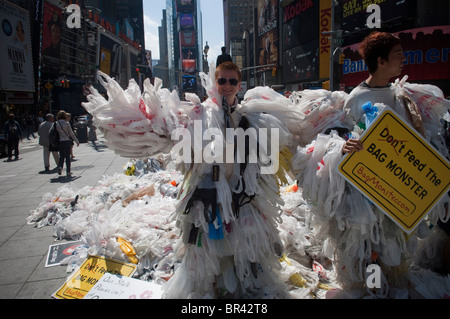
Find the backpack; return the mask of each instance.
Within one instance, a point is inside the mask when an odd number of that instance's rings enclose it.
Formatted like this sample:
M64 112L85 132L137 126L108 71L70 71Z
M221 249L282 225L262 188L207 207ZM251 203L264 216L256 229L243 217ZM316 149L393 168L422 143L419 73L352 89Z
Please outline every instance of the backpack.
M58 149L59 145L59 134L56 128L56 126L54 122L53 124L49 131L49 143L50 147L54 149Z
M14 123L9 123L9 131L8 135L13 138L17 138L19 134L19 132L18 123L14 121Z

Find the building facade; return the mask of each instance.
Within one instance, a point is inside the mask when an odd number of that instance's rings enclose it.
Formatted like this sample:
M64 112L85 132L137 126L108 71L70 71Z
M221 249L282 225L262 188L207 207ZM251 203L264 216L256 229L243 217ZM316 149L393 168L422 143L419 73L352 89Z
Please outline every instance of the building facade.
M166 8L163 12L163 16L159 30L160 40L160 59L159 64L155 66L155 75L164 80L163 82L164 86L172 90L177 90L182 97L185 92L195 93L202 97L203 91L200 81L199 73L203 71L202 26L201 5L200 0L166 0Z
M135 78L138 82L143 80L143 73L151 69L140 70L139 66L146 63L143 23L143 11L142 0L121 1L87 0L78 1L75 6L67 7L74 1L66 0L0 0L3 15L17 16L18 13L26 12L27 19L22 19L26 34L25 39L30 39L29 50L32 68L28 67L21 72L27 72L26 78L33 83L25 89L4 86L0 88L0 99L2 116L12 111L18 114L56 113L60 109L66 110L76 116L86 112L81 105L87 93L87 85L92 84L102 92L103 88L96 83L96 71L100 70L113 77L125 88L130 78ZM8 57L1 54L2 64L7 62Z
M361 58L357 52L357 48L362 39L371 32L377 30L395 33L401 38L407 60L403 73L408 75L411 82L430 83L440 87L446 96L450 95L449 81L450 77L448 38L450 23L450 2L433 0L428 1L414 0L403 1L393 0L377 1L373 0L258 0L246 1L224 0L225 43L235 62L244 69L244 78L249 81L248 88L258 85L270 86L281 92L309 89L327 88L349 91L367 76L367 71ZM376 4L380 7L379 25L371 23L375 16L373 11L366 12L370 4ZM253 13L248 11L253 7Z

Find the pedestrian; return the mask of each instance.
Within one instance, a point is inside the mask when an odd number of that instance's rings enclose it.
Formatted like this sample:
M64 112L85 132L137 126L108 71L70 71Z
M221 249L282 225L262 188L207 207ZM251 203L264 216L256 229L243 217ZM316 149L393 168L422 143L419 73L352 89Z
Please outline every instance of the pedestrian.
M79 142L72 129L70 125L66 120L67 116L65 111L62 110L57 113L57 121L55 122L55 126L59 134L59 156L58 175L62 175L62 170L64 166L64 160L66 163L66 177L72 177L71 168L71 156L70 152L74 142L79 146Z
M66 121L69 123L72 130L73 132L73 124L72 124L73 122L71 116L71 114L70 113L66 113ZM71 160L72 160L76 157L73 154L73 147L74 145L72 141L72 146L70 152L71 156Z
M97 128L93 125L92 116L89 116L88 125L88 140L91 141L93 146L95 150L98 150L98 146L96 144L97 137L96 130Z
M49 138L49 132L54 122L54 114L47 114L43 123L41 123L38 129L39 140L39 144L43 147L43 153L44 167L46 172L50 171L50 154L51 152L57 166L59 166L59 157L58 150L51 149Z
M8 161L12 161L12 152L14 148L15 161L19 159L19 143L23 138L22 131L19 123L15 119L15 114L11 113L8 120L5 124L5 137L7 141L8 151Z
M226 47L224 46L221 48L222 54L217 57L216 63L216 67L218 67L221 63L228 62L232 62L232 58L231 55L226 52Z
M34 120L32 115L28 115L26 119L27 137L28 140L30 140L30 134L33 138L37 138L36 137L34 134Z
M277 203L281 201L277 184L278 176L285 176L286 168L280 165L279 170L264 172L267 165L267 154L257 158L252 156L257 147L243 135L236 145L241 150L225 161L205 158L211 154L225 154L225 148L233 150L234 137L224 136L228 129L267 132L277 131L281 137L276 144L282 150L290 141L290 134L284 123L296 116L295 109L287 107L289 100L269 88L264 89L264 103L269 99L284 99L285 104L275 103L270 109L247 105L240 105L236 96L241 84L241 71L233 62L224 62L218 66L212 76L202 73L202 82L209 97L202 103L191 95L186 95L186 99L191 99L186 108L178 98L166 105L165 91L156 91L147 85L149 99L137 95L129 96L130 101L138 101L143 98L149 109L139 108L146 118L151 118L152 130L139 131L146 122L135 111L127 112L118 104L114 105L115 98L111 97L108 102L95 92L88 98L90 102L82 105L96 118L96 125L100 127L110 147L118 153L133 157L141 152L157 152L161 149L178 147L188 141L186 152L193 150L197 159L190 164L191 155L183 156L174 150L182 159L177 167L184 175L180 200L174 215L182 232L176 255L183 259L180 265L164 287L164 298L265 298L286 297L287 289L278 272L282 268L279 259L283 254L283 245L277 229L281 208ZM186 135L192 130L201 130L193 136L203 136L214 132L214 150L198 149ZM275 157L281 161L284 155L273 147L271 151L272 164ZM116 87L114 80L103 74L109 84L106 88ZM286 116L286 121L282 121L274 115L278 111ZM183 142L173 143L176 134L183 136ZM176 128L187 128L178 133ZM128 93L116 92L121 96ZM143 123L134 127L135 122ZM108 94L116 94L108 89ZM170 94L175 98L179 95Z

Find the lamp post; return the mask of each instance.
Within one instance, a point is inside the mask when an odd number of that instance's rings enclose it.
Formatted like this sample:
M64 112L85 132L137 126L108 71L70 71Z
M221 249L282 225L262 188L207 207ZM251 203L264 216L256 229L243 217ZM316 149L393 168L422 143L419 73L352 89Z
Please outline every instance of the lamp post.
M208 73L209 71L208 54L210 48L207 41L206 40L206 44L204 48L204 53L205 57L204 62L204 66L203 68L205 73Z

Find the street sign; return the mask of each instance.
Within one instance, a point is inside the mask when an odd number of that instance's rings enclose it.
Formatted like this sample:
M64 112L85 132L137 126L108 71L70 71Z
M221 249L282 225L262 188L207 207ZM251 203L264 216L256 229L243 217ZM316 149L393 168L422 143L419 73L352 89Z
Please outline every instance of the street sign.
M53 87L53 86L50 82L46 82L45 87L47 90L51 90Z
M407 233L411 233L418 224L449 190L450 180L450 162L445 158L416 131L402 120L395 112L387 107L367 129L361 138L365 150L345 155L339 167L339 172Z

